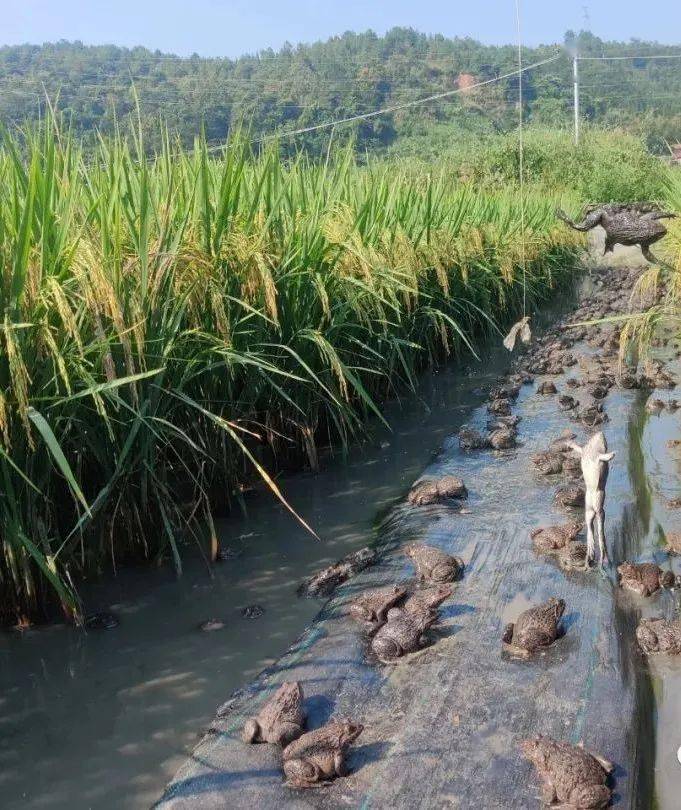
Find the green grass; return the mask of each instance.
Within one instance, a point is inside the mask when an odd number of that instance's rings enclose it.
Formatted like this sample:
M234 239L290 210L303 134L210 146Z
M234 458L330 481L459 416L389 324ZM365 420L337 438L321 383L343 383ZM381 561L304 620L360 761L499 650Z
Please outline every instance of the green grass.
M68 614L78 615L77 585L80 578L135 558L170 558L181 571L183 544L194 539L202 545L214 511L239 498L240 487L258 475L281 497L272 476L282 458L316 459L316 444L352 442L370 417L381 419L381 403L399 389L413 386L419 370L456 352L469 351L520 310L522 298L520 207L516 190L484 192L452 181L447 165L424 172L384 162L357 167L348 151L322 163L281 163L275 147L255 156L236 139L221 155L210 154L200 140L191 153L177 152L169 142L153 161L145 161L141 140L102 142L97 159L86 162L76 141L48 123L41 130L4 137L0 151L0 312L0 609L6 621L34 617L56 596ZM525 260L528 302L534 307L571 274L580 239L553 219L558 195L527 193Z
M566 189L582 202L622 202L636 200L658 200L666 194L667 172L664 162L648 152L642 139L621 131L600 129L584 125L578 147L574 145L572 131L565 129L548 129L530 125L524 132L524 177L526 182L553 195L557 189ZM459 138L450 138L447 145L435 142L453 174L490 191L509 189L519 183L519 151L518 136L516 131L501 135L463 133ZM401 147L405 151L409 145L406 141Z

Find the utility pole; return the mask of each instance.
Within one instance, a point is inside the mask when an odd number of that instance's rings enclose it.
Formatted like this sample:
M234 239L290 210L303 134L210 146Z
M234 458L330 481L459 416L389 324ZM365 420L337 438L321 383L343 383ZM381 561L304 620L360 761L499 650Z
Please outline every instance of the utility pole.
M578 57L575 53L573 57L573 78L574 100L574 139L575 145L579 145L579 84L578 61Z

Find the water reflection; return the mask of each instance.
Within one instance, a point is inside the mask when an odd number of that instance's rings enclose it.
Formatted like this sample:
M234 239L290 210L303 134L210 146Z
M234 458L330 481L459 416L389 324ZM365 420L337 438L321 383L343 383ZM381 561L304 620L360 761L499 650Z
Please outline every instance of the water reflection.
M681 436L679 415L664 412L659 415L641 415L640 437L636 450L637 487L646 494L642 500L641 516L647 517L642 526L643 531L639 541L639 560L653 560L663 567L681 572L679 557L670 557L662 548L665 532L681 530L681 511L668 508L668 500L678 495L681 484L678 451L667 443ZM656 720L655 733L647 739L655 742L655 791L656 806L664 810L678 807L681 793L681 766L677 758L677 750L681 744L681 731L678 724L681 713L681 661L666 657L652 657L645 662L638 651L633 650L632 659L638 666L650 668L654 698L641 707L641 712L648 711ZM637 615L649 617L662 615L668 618L678 618L678 594L663 592L646 601L632 596L627 597Z

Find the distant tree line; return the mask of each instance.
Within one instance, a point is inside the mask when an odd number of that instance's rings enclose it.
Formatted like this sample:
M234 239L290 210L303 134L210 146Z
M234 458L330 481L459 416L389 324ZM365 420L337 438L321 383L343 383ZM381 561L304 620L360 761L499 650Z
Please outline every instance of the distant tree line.
M148 148L158 147L160 135L159 119L187 146L201 130L209 142L221 143L235 128L246 128L254 138L351 116L473 84L508 73L518 64L516 46L486 46L472 39L427 35L397 27L381 37L372 32L343 34L324 42L266 51L232 60L198 57L183 58L140 47L86 46L79 42L0 47L0 120L10 127L40 118L50 106L62 113L75 131L95 143L98 132L109 136L117 126L127 129L130 116L142 128ZM576 49L583 56L642 54L640 59L613 62L591 61L581 62L583 118L595 124L622 128L644 137L651 151L663 153L667 143L681 140L681 59L653 60L644 56L680 53L681 48L640 41L606 42L587 32L567 32L564 43L524 49L525 64L543 59L563 49L566 57L523 75L523 101L528 122L555 127L570 126L572 111L572 80L570 54ZM463 133L506 132L517 125L518 76L450 98L343 126L333 136L341 141L352 137L358 150L416 150ZM328 129L298 137L283 148L323 152L329 141Z

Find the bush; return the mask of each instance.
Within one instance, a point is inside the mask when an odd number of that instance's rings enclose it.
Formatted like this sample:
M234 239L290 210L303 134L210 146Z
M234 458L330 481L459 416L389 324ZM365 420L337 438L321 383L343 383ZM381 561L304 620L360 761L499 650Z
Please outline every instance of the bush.
M661 161L647 151L642 140L622 132L585 128L579 147L574 145L572 133L566 130L558 130L531 128L526 131L524 141L524 177L526 182L544 187L553 192L567 191L576 195L584 202L606 202L659 199L664 195L664 167ZM479 141L460 164L463 175L478 184L488 187L506 186L519 183L519 159L518 136L516 132Z

